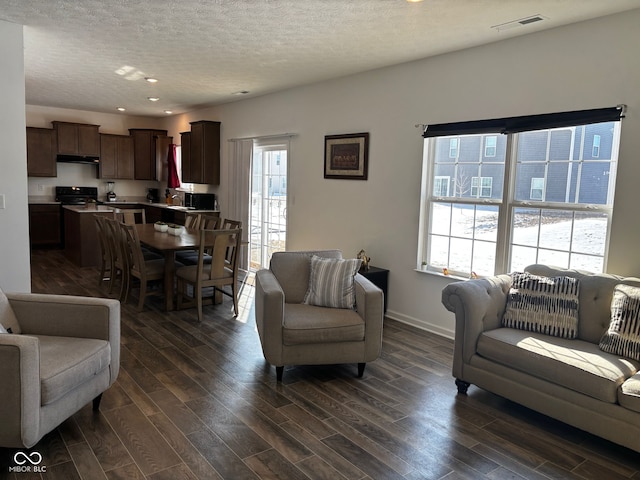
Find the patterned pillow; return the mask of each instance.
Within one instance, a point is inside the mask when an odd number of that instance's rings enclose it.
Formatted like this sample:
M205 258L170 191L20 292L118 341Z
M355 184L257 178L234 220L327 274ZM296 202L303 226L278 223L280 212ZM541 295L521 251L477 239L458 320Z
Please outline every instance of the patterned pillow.
M303 303L312 305L335 308L353 309L356 303L354 277L361 265L361 259L339 259L325 258L313 255L311 259L311 268L308 289Z
M608 330L601 339L598 347L605 352L622 356L640 361L640 288L627 285L620 284L615 286L611 307L611 318Z
M564 276L554 277L544 277L520 272L512 274L512 284L507 299L506 310L502 320L502 326L531 331L564 338L573 339L577 337L579 294L579 279Z

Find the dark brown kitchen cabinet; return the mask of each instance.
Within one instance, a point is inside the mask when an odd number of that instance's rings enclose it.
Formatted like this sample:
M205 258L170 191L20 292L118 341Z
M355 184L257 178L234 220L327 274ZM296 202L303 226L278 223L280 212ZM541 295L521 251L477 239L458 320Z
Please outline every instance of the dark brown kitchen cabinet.
M134 145L134 178L137 180L161 180L163 170L163 166L166 161L169 146L172 142L172 137L167 136L167 130L139 129L129 129L129 133L133 137Z
M191 181L192 177L190 172L191 164L191 155L190 151L191 139L191 132L182 132L181 134L181 181L188 183L197 183Z
M84 124L54 121L53 124L56 134L57 148L57 153L62 155L99 156L100 152L100 142L99 125Z
M185 163L185 146L182 147L182 172L183 176L182 180L187 183L192 183L220 185L220 122L210 121L197 121L195 122L190 122L191 130L187 143L189 144L186 166Z
M60 247L62 243L61 209L59 204L29 204L29 221L30 243L31 247Z
M134 140L131 136L107 134L100 134L100 152L99 177L106 179L134 179Z
M28 176L37 177L57 177L56 148L54 129L26 127L27 151L27 166Z

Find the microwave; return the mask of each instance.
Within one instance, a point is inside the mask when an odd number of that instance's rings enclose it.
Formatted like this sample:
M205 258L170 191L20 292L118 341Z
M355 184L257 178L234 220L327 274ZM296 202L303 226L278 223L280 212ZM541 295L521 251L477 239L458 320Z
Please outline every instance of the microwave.
M185 193L185 206L199 210L215 210L216 199L216 195L211 193Z

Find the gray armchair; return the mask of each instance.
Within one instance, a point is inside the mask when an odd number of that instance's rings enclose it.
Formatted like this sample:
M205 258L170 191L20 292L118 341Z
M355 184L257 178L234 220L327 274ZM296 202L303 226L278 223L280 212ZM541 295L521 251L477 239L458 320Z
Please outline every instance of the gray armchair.
M0 392L0 447L28 448L34 445L45 435L92 400L94 410L98 409L102 393L116 380L119 369L120 345L120 304L117 300L59 295L27 294L4 294L0 290L0 323L15 334L0 334L0 376L4 384Z
M383 313L383 292L360 274L355 275L356 301L356 310L321 307L303 303L309 282L312 255L330 258L342 258L341 252L336 250L310 252L278 252L273 254L269 269L259 270L256 275L256 289L255 310L257 326L265 359L276 368L277 380L281 381L285 365L318 365L325 364L358 363L358 376L362 377L366 363L374 360L380 355L382 343Z

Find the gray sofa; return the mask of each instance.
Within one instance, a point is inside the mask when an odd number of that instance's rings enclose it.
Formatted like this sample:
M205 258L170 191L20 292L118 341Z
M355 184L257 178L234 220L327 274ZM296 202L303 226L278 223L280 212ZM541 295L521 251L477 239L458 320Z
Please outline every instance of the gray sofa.
M621 283L640 287L640 279L604 274L592 275L572 270L557 269L542 265L531 265L524 270L535 275L550 277L563 275L580 279L578 333L578 339L568 339L501 326L512 277L507 275L451 283L442 291L442 302L449 311L454 312L456 321L453 372L459 393L466 393L468 386L472 384L578 428L640 452L640 362L601 351L598 343L609 326L611 304L614 286Z

